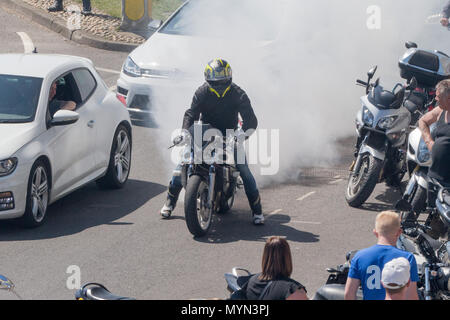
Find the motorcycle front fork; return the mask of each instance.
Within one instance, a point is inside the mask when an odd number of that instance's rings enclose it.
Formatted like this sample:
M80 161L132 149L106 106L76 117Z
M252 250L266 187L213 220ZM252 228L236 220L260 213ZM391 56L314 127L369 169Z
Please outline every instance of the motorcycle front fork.
M213 208L214 194L215 184L216 174L216 170L214 166L215 165L211 165L209 169L209 183L208 196L208 200L207 205L208 209L212 209Z

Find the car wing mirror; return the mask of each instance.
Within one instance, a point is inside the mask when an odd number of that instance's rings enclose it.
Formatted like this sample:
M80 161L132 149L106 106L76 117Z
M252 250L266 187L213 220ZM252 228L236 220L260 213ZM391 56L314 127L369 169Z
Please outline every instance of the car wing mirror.
M59 110L54 114L53 118L50 122L51 126L63 126L72 124L78 121L79 119L79 114L76 112L68 110Z

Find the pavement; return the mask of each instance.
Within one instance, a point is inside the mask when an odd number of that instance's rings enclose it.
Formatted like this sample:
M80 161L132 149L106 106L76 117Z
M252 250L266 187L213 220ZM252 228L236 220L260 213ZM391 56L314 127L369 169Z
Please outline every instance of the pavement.
M133 128L133 145L132 168L128 184L124 189L115 191L98 190L93 182L50 206L46 224L39 229L23 229L11 221L0 221L0 272L14 281L18 292L24 299L73 299L75 291L70 285L74 270L81 270L81 283L100 282L114 293L141 299L200 299L229 297L223 275L237 265L259 273L265 238L274 235L285 236L291 245L294 268L292 277L306 286L310 297L325 283L327 276L326 268L344 263L346 251L364 248L376 243L372 232L375 216L379 211L392 208L392 204L400 197L399 193L380 184L364 206L360 209L349 208L345 200L346 172L352 152L353 136L341 142L338 165L332 168L312 168L288 184L271 185L261 190L262 203L266 217L266 225L258 227L252 225L247 201L242 190L238 192L234 208L230 214L215 217L210 235L201 239L193 238L186 227L182 203L177 207L171 219L162 221L158 213L165 199L166 186L169 179L163 167L165 161L157 151L156 129L135 124ZM109 87L113 88L127 54L98 49L76 43L30 20L0 8L0 53L23 52L30 43L41 53L59 53L83 56L92 60ZM6 292L0 292L0 299L12 298Z

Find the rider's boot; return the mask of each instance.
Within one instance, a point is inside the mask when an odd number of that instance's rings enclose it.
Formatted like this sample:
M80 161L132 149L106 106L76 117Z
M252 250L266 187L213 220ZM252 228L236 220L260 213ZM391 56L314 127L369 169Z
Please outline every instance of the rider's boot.
M263 225L265 221L264 216L262 212L261 200L259 194L258 192L257 198L249 203L252 211L253 220L253 224L256 225Z

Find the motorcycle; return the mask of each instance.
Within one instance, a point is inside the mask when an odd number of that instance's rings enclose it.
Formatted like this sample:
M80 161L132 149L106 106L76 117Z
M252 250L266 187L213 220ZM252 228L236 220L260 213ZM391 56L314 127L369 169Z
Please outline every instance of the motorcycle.
M224 214L230 211L234 203L234 199L237 187L240 186L239 179L239 172L236 167L234 157L234 147L237 142L234 136L229 136L224 139L218 130L215 130L210 124L203 124L200 120L190 128L188 137L182 138L174 142L174 146L180 146L184 145L183 159L181 163L181 178L182 184L186 191L184 205L186 223L189 230L194 236L199 237L205 236L208 232L212 224L212 217L214 213Z
M119 296L112 294L106 287L101 284L97 283L86 283L83 287L76 291L75 296L75 300L136 300L133 298Z
M369 197L377 184L383 181L398 185L406 171L405 143L412 117L410 110L403 106L406 90L414 90L415 82L411 80L411 86L405 87L398 83L391 92L386 90L380 85L378 78L374 83L370 82L378 68L375 67L368 72L368 81L357 80L357 84L366 87L366 96L361 98L362 108L358 113L356 119L356 128L358 135L355 153L355 159L349 169L350 173L346 190L346 200L351 207L360 207Z

